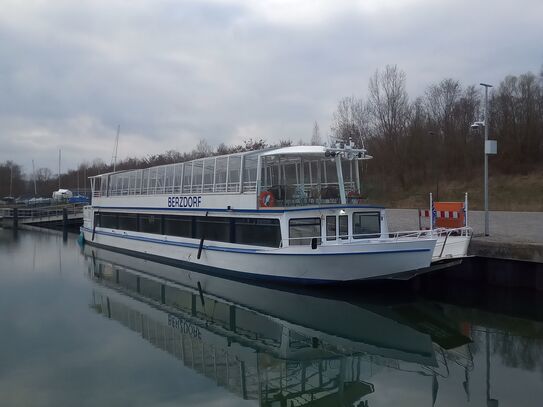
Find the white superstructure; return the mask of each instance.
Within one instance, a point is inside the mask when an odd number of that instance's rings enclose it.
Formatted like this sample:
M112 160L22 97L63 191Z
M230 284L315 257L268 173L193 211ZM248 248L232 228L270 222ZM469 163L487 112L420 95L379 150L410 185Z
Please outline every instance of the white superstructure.
M143 169L103 174L91 178L93 197L91 206L86 207L82 231L87 242L217 275L305 283L329 283L404 275L430 266L438 238L430 231L389 233L384 208L363 204L359 161L370 158L364 149L356 149L344 144L331 148L320 146L300 146L245 152Z

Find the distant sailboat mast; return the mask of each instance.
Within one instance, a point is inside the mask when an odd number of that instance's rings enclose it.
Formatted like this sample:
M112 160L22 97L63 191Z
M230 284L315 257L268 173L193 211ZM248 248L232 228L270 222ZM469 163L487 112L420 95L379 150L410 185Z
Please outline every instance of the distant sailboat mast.
M35 166L34 159L32 159L32 170L33 174L34 192L34 196L35 198L37 194L36 179Z
M118 125L117 130L117 132L114 147L111 162L113 165L113 172L117 171L116 170L116 165L118 149L119 138L120 130L120 125Z
M58 170L58 187L60 191L61 185L61 149L59 149L59 153Z

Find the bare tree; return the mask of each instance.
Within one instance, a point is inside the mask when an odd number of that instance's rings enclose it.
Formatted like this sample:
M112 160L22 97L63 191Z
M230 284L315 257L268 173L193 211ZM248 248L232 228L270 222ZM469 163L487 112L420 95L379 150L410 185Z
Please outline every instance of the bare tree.
M205 139L200 139L199 142L196 147L195 151L195 155L199 158L200 158L212 155L213 149L208 143Z
M408 94L405 88L406 84L406 74L396 66L387 65L382 73L378 69L374 74L369 83L369 112L373 120L374 130L380 135L390 140L392 145L398 145L397 140L404 135L408 125L411 111Z
M342 98L338 103L337 110L334 112L332 126L331 125L332 138L338 141L348 141L352 139L356 146L364 146L369 134L368 120L368 112L363 100L353 96Z
M405 187L405 152L401 145L402 139L406 136L410 121L411 107L406 89L406 74L395 66L387 65L382 73L378 69L369 82L369 90L368 109L372 123L372 129L373 137L376 141L377 152L388 165L382 169L390 170L400 182Z
M314 123L312 135L310 143L312 145L322 145L322 141L320 133L320 129L318 124L316 120Z

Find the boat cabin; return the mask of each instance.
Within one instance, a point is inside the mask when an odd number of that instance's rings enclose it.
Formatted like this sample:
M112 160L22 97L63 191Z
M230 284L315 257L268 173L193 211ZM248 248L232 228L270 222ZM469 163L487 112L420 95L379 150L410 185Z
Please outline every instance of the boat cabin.
M296 146L238 153L143 169L116 172L91 177L94 214L94 225L110 229L149 233L166 236L175 236L240 244L279 247L306 245L317 246L358 242L362 239L378 238L387 231L382 208L361 205L361 181L359 161L371 158L364 149L355 149L349 144L339 144L334 147L314 146Z

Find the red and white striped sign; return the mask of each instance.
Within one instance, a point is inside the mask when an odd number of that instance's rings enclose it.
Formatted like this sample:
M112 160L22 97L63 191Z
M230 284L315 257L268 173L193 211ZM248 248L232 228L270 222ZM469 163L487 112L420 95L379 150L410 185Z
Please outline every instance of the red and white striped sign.
M436 217L439 218L454 219L458 219L459 217L459 212L453 211L436 211ZM419 216L422 217L429 218L430 216L430 210L423 210L419 209Z

